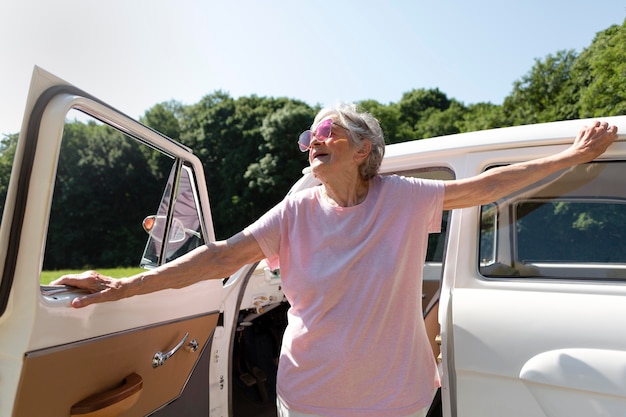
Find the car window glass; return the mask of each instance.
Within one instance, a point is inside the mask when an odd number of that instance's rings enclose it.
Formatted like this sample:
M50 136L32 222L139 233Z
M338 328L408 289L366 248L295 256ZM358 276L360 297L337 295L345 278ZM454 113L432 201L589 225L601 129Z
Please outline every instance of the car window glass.
M172 158L113 128L76 111L70 111L66 120L58 162L44 256L43 271L55 271L138 267L147 236L142 227L142 222L146 215L153 213L159 202L173 162Z
M575 167L554 175L527 189L481 208L479 268L485 277L533 277L567 279L626 279L626 190L623 183L624 162L596 162Z
M163 256L166 262L171 261L197 247L204 244L201 227L201 223L196 200L195 185L192 180L191 170L187 167L183 167L179 176L176 175L177 171L175 166L170 175L158 209L155 216L151 216L149 220L154 219L154 225L150 231L141 262L141 267L153 268L161 264L160 260ZM168 210L172 202L172 194L176 195L168 236L164 236L168 219ZM162 253L164 240L166 241L165 252Z

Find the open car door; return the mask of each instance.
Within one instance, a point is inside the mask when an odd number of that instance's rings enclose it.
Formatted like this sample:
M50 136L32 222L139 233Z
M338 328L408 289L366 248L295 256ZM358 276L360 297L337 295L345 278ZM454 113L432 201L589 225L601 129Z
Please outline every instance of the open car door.
M0 403L0 416L80 416L211 415L207 385L201 388L191 410L168 412L168 404L177 399L188 385L194 368L208 376L210 360L199 361L210 343L219 318L223 289L221 280L205 281L186 288L164 291L78 309L68 307L77 290L40 285L41 270L67 268L68 259L86 269L114 267L130 264L155 267L215 238L201 162L185 147L133 120L87 94L36 67L18 143L0 231ZM90 187L79 187L71 180L75 174L89 179ZM90 230L84 218L107 219L95 223L99 229ZM119 246L123 247L128 259L119 259ZM133 225L122 224L122 219L131 217ZM60 201L73 201L71 211ZM86 123L65 123L77 117ZM149 235L140 226L147 219Z

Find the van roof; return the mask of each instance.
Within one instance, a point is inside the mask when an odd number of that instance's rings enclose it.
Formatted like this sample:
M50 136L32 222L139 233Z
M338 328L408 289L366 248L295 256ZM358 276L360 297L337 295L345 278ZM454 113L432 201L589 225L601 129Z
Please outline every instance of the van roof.
M392 144L385 147L385 159L420 153L438 153L442 151L466 152L475 152L487 148L492 149L501 149L543 145L553 145L570 143L582 127L594 123L599 118L594 118L517 126L463 133ZM626 116L615 116L600 119L613 125L617 125L620 136L619 140L624 140L626 131Z

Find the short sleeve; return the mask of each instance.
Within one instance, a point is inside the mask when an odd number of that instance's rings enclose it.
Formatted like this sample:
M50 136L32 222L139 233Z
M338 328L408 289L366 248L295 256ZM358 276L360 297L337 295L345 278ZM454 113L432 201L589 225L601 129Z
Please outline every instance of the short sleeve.
M445 186L444 182L440 180L428 179L414 177L392 176L389 181L395 181L396 188L395 192L399 196L403 196L403 201L410 202L412 210L425 227L427 233L437 233L441 232L441 224L443 216L443 206L445 190Z
M432 204L431 211L432 215L429 223L428 232L431 233L437 233L441 232L441 226L443 215L443 205L445 190L444 182L439 180L426 180L427 184L431 185L430 189L432 193Z

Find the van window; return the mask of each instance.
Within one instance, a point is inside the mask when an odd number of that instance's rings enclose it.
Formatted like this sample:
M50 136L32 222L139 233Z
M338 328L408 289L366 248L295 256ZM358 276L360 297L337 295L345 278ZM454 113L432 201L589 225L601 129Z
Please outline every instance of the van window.
M479 255L479 270L485 277L531 277L569 279L626 279L626 190L623 173L626 168L626 162L597 162L571 168L493 204L482 206L480 220Z

